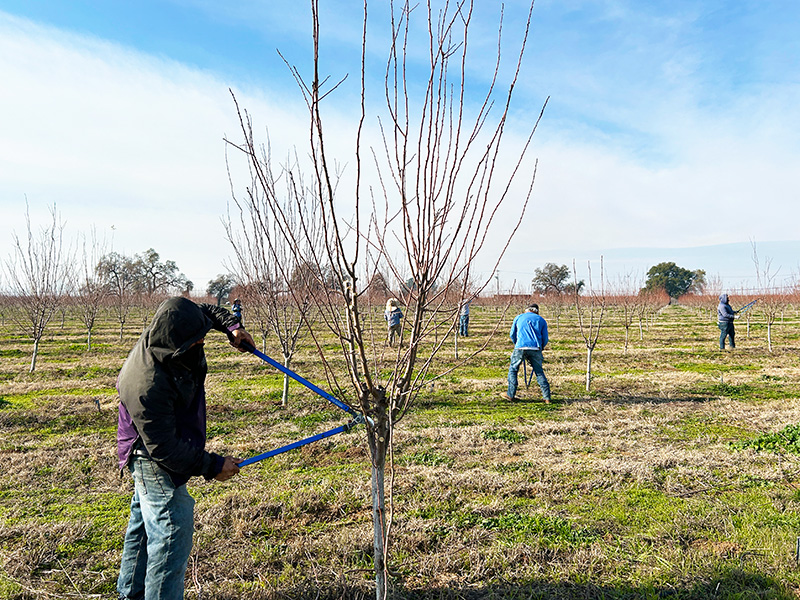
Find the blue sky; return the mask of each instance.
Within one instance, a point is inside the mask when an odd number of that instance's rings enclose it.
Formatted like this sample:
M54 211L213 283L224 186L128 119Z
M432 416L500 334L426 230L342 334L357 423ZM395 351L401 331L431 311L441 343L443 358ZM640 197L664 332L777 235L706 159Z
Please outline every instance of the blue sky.
M641 259L674 260L688 269L702 268L732 286L755 277L746 251L735 261L720 259L719 248L747 248L754 239L786 278L800 269L797 242L800 220L800 37L796 34L800 5L797 1L628 0L536 0L530 42L512 114L522 129L536 116L546 96L551 98L532 150L540 162L532 204L522 230L499 269L505 288L516 278L523 288L536 268L548 261L586 263L607 254L616 272L645 275ZM95 227L116 251L132 254L152 247L177 264L199 288L225 268L230 253L221 223L230 194L223 137L236 135L235 111L227 89L232 88L279 150L305 149L305 113L294 83L277 50L303 71L310 65L310 11L306 2L248 0L226 3L209 0L70 1L0 0L0 203L4 217L0 230L0 258L10 255L12 232L22 233L26 197L35 223L45 221L48 207L55 202L72 235ZM323 68L335 79L350 76L331 101L331 129L345 137L353 130L353 98L357 97L360 3L322 0ZM500 2L482 0L476 14L470 77L480 85L491 65ZM374 2L370 9L370 79L380 84L385 56L386 2ZM505 7L504 49L507 57L518 40L528 5L512 0Z

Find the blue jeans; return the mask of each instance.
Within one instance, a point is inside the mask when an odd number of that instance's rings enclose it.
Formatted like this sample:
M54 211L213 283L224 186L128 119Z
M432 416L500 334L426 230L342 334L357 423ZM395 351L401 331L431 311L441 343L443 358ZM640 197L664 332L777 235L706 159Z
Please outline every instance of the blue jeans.
M459 335L464 337L468 336L469 315L461 315L459 321Z
M131 503L130 518L125 538L117 589L121 600L182 600L184 596L184 577L192 545L194 500L189 494L185 485L175 487L168 473L149 458L133 456L129 467L134 479L135 490Z
M393 346L395 341L399 341L401 334L401 323L396 325L390 325L388 329L388 342L389 346Z
M719 345L721 350L725 350L725 344L726 338L729 338L730 346L731 348L735 348L735 330L733 321L727 321L723 322L719 322L718 325L721 332L720 336Z
M543 354L541 350L525 349L514 349L511 356L510 365L508 375L508 396L513 399L516 393L518 385L518 372L523 360L526 360L531 366L536 377L542 392L543 399L547 400L551 400L551 395L549 383L544 373L542 365L543 361Z

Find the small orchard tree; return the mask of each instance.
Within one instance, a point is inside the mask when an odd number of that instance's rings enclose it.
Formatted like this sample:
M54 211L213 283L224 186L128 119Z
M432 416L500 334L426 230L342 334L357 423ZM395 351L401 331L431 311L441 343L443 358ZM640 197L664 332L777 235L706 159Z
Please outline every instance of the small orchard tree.
M387 544L392 522L386 507L385 474L395 428L412 407L421 390L439 374L436 357L456 323L453 298L464 299L466 290L450 295L460 282L470 281L475 262L487 252L487 241L498 236L507 241L495 255L493 273L527 206L536 172L536 162L528 161L529 147L539 119L532 121L520 144L506 155L506 133L514 88L518 79L531 16L521 23L521 43L509 70L501 67L499 37L495 67L474 110L463 101L468 90L473 97L481 82L470 80L472 3L424 3L416 11L408 1L391 6L384 86L379 95L367 90L366 58L374 53L367 43L367 7L364 3L359 116L352 153L341 157L329 143L323 103L342 81L330 83L320 72L320 23L318 1L312 0L313 66L308 78L296 67L291 68L309 110L308 191L299 196L315 204L322 230L318 242L313 227L305 228L302 218L293 228L283 211L284 199L270 194L269 176L247 112L239 110L243 139L232 143L243 152L265 201L259 224L276 221L279 226L259 225L262 236L277 232L269 251L281 244L287 252L310 252L316 273L329 272L333 285L319 281L317 300L321 322L335 335L340 350L333 355L315 330L309 329L330 386L360 409L367 420L366 441L371 458L376 598L383 600L388 594ZM377 271L407 284L400 300L405 307L401 343L391 349L384 344L384 325L365 302L365 287ZM506 200L514 201L520 215L511 225L499 223L499 210ZM366 124L378 124L379 146L369 146L363 133ZM350 187L344 192L336 165L351 164ZM421 67L418 40L411 35L424 30L426 49ZM284 164L284 171L295 170L294 181L301 181L299 164ZM410 69L417 75L423 69L422 85L410 85ZM367 100L381 96L384 104L375 108ZM507 85L499 85L504 74L508 74ZM478 293L490 282L482 281ZM369 169L365 157L372 157Z
M9 296L16 307L10 314L17 326L34 342L29 372L33 373L36 367L40 342L49 323L68 295L74 282L74 266L71 251L64 249L64 224L54 204L50 210L50 221L36 233L31 223L29 207L26 200L26 230L24 238L13 233L14 252L5 262L6 279L9 287Z
M620 276L616 282L611 286L614 307L620 312L619 316L625 332L624 343L624 352L627 353L629 343L630 329L634 321L639 313L638 308L644 299L635 291L641 286L634 279L633 275L629 273Z
M257 280L250 280L243 284L238 284L233 290L236 296L241 301L243 308L243 321L245 310L247 318L245 327L253 334L258 333L261 338L261 350L267 354L267 342L271 328L271 321L269 312L263 300L264 296L268 294L267 290L274 287L274 283Z
M267 330L274 332L280 345L284 366L289 369L304 327L308 325L314 297L324 283L323 271L309 258L308 243L319 244L319 221L315 204L308 201L307 191L301 180L296 178L297 170L287 169L283 180L273 175L272 162L267 149L263 147L256 170L251 166L252 181L242 197L232 194L237 217L228 216L224 223L227 237L233 248L236 259L235 269L243 283L247 302L254 307L254 320L262 330L265 354ZM281 243L283 226L296 231L302 226L309 239L299 238L294 242L305 246L291 246ZM285 407L288 403L290 376L284 373L281 405ZM279 212L280 218L269 218L271 207Z
M773 326L778 316L784 309L787 303L785 290L780 286L776 285L778 271L772 269L772 259L767 257L763 262L759 260L756 243L751 241L752 251L752 259L756 270L758 291L759 295L758 310L764 316L767 327L767 346L770 354L773 350Z
M659 288L649 289L644 288L639 291L640 301L637 306L636 312L640 336L642 342L645 328L649 329L650 323L653 322L660 309L668 305L670 301L670 297L665 290Z
M80 269L77 282L77 302L81 309L81 314L87 334L87 350L91 350L92 344L92 332L101 307L108 296L109 291L97 269L100 258L105 254L105 242L97 239L96 231L92 229L90 237L83 236Z
M600 266L600 285L598 290L592 285L591 263L588 264L588 288L585 295L575 292L574 297L576 311L580 333L584 341L587 352L585 390L590 391L592 376L592 357L599 338L601 328L606 308L606 302L603 265L603 261L601 256ZM577 282L577 274L574 260L573 263L573 272Z
M543 301L548 306L548 310L555 318L556 330L560 332L560 324L561 316L565 310L569 310L570 306L575 295L575 288L570 292L565 292L561 293L557 292L552 292L544 295Z

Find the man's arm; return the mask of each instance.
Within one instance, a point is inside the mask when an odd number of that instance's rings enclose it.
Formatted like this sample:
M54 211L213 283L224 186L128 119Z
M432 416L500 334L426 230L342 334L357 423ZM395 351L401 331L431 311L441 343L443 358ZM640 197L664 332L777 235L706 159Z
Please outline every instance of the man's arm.
M252 337L241 325L239 318L234 315L224 308L211 304L204 303L198 305L206 316L212 321L212 328L222 332L227 335L232 346L242 352L246 351L241 346L243 342L255 347L255 343Z

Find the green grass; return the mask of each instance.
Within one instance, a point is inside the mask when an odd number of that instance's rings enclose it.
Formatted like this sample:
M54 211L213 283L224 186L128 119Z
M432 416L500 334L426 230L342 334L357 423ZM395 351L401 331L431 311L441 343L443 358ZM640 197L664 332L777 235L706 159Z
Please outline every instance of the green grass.
M747 449L763 452L800 454L800 425L793 424L786 426L782 429L776 432L767 432L760 434L754 438L730 443L731 447L738 450Z
M501 428L497 429L489 430L482 432L483 439L504 441L510 443L519 443L524 441L527 439L527 435L512 429Z

